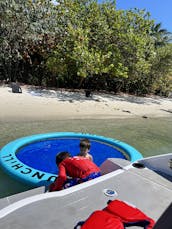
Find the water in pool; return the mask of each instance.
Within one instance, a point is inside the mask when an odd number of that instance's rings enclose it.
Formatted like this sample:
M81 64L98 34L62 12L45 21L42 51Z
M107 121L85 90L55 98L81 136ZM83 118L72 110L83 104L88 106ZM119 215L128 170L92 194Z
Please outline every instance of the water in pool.
M55 158L57 153L63 151L68 151L73 156L77 155L79 152L79 145L80 139L76 138L56 138L54 139L49 139L41 141L34 142L23 147L18 150L17 154L17 158L23 163L38 170L40 170L46 172L57 174L58 172L57 166L56 166L55 162ZM94 162L99 166L108 158L122 158L126 159L126 157L116 148L111 145L109 145L99 141L91 140L91 148L90 153L92 154Z

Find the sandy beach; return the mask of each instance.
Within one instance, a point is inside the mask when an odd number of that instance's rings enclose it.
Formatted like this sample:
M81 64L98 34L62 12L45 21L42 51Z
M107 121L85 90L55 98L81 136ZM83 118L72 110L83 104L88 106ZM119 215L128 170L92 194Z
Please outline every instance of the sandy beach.
M120 95L116 95L99 93L93 93L93 96L89 98L85 97L85 95L83 91L74 92L63 90L47 90L43 89L41 90L26 86L22 87L22 94L12 93L11 88L6 86L0 86L0 121L7 121L38 120L75 119L88 119L129 118L139 117L143 118L162 117L172 117L172 98L163 98L155 96L151 97L138 97L124 94Z

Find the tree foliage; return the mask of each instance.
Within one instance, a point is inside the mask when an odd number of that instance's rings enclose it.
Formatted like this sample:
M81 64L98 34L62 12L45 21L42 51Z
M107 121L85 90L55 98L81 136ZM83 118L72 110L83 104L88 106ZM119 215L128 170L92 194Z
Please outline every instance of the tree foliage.
M0 31L1 36L0 43L0 64L2 77L5 79L9 78L10 81L13 81L17 79L23 78L23 66L26 61L28 65L32 63L33 59L32 58L36 52L39 57L39 52L44 52L43 48L47 51L49 47L48 46L49 41L45 45L45 34L52 34L52 27L51 27L53 20L53 4L49 1L35 1L33 2L29 0L14 0L4 1L0 0L0 20L1 18ZM35 52L35 49L40 50Z
M135 9L126 11L122 10L117 10L115 1L106 1L100 5L96 0L58 0L55 5L49 0L37 0L33 1L29 0L0 0L0 17L1 21L0 28L0 65L1 79L9 78L11 82L17 79L23 82L38 85L63 87L78 88L103 89L115 92L121 91L125 92L141 94L152 93L162 93L166 94L170 89L171 60L172 60L170 40L172 35L167 31L161 28L161 24L156 24L151 18L149 13L144 10Z

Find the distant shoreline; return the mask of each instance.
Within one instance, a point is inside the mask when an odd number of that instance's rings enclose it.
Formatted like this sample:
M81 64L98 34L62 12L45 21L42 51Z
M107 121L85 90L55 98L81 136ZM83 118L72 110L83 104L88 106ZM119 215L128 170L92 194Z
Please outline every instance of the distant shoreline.
M0 86L0 121L25 121L42 120L87 119L106 119L140 118L172 117L172 98L150 97L139 97L125 94L119 95L115 95L104 93L93 93L93 97L86 98L84 91L58 90L51 90L30 88L26 86L22 86L23 94L12 93L11 88L4 86Z

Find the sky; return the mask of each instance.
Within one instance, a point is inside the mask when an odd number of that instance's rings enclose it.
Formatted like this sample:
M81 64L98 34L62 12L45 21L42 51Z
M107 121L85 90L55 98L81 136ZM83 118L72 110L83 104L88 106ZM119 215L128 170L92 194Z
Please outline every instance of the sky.
M160 23L162 24L162 28L168 30L166 31L172 32L172 0L116 0L116 5L117 9L125 9L123 10L131 9L135 8L144 9L149 12L150 12L151 16L152 17L150 18L155 20L155 23ZM103 0L99 0L100 3L104 1Z

